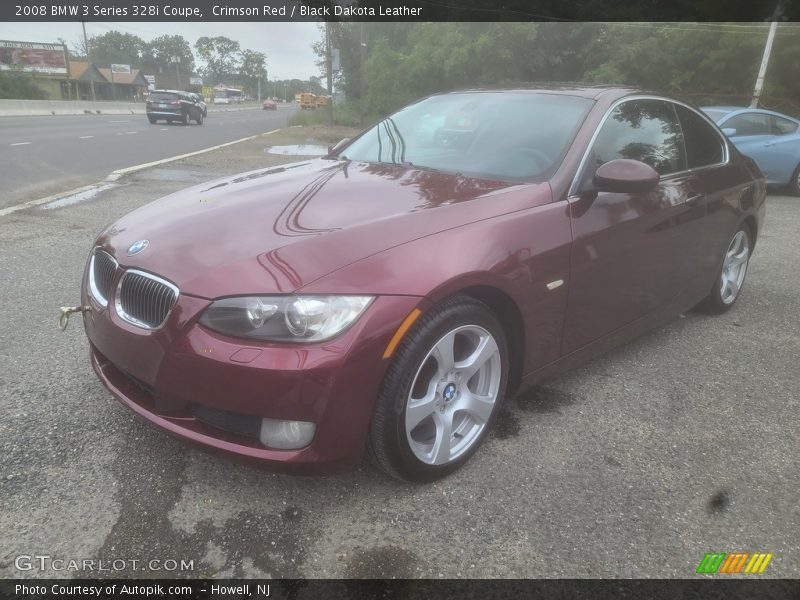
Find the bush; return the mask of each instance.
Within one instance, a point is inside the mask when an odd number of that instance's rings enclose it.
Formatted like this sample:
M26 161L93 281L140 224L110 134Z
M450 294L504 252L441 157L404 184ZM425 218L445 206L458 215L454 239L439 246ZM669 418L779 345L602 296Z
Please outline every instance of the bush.
M344 104L335 104L333 108L333 120L335 125L354 127L360 127L361 121L357 106L350 103ZM327 108L320 108L315 110L300 110L290 117L288 123L291 126L307 126L323 124L327 123ZM365 118L364 122L365 126L378 121L379 117L372 115Z
M0 72L0 99L46 99L44 91L37 86L32 76L9 72Z

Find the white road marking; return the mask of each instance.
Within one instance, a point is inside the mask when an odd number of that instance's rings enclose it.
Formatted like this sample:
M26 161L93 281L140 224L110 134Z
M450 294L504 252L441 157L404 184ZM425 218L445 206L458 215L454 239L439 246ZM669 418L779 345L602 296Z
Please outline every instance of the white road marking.
M128 134L135 134L139 132L133 131L129 131L124 133L127 135Z
M108 123L125 123L130 121L128 120L111 120L113 121L108 121Z
M31 142L20 142L18 143L11 143L10 146L18 146L29 145L33 143Z
M92 135L87 135L85 136L80 136L79 140L80 139L90 139L95 137Z
M12 206L0 210L0 217L22 210L51 202L86 191L93 190L99 186L107 185L107 182L113 182L130 173L154 166L179 160L189 157L202 154L225 147L254 139L277 132L279 128L265 133L251 136L189 153L135 166L117 170L112 172L101 182L82 187Z

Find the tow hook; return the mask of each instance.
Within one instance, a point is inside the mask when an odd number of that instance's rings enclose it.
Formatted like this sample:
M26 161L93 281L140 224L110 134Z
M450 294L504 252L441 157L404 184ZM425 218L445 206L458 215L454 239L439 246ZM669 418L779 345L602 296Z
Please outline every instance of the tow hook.
M66 306L62 306L60 309L60 315L58 321L58 326L61 331L64 331L67 327L69 323L69 319L71 314L76 313L85 313L91 309L87 306L76 306L70 307Z

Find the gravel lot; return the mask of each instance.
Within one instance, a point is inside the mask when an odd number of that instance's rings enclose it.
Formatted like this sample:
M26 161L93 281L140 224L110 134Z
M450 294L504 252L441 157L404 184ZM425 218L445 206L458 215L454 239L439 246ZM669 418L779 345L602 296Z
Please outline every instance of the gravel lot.
M318 478L282 476L238 465L184 446L133 417L105 391L90 370L86 338L77 319L64 334L56 329L57 306L78 303L81 272L94 236L107 223L135 207L198 181L292 159L263 153L268 144L336 141L345 131L293 129L177 163L142 171L86 201L55 209L35 208L0 218L0 277L2 281L0 369L0 577L77 576L74 572L15 569L17 555L45 554L61 559L194 560L194 570L169 575L223 577L690 577L706 551L762 551L776 554L764 577L800 576L800 452L798 419L800 374L800 199L773 195L741 299L733 311L719 318L693 313L508 402L492 438L462 471L433 485L411 485L389 480L368 465L348 474ZM148 577L165 573L127 569L114 575Z

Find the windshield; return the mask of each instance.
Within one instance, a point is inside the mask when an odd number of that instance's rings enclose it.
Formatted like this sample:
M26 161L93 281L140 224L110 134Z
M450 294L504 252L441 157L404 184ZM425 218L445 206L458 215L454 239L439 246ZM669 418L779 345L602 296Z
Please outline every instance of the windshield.
M380 122L343 150L343 158L356 161L401 164L467 174L478 177L528 180L542 178L553 172L593 103L590 99L573 96L522 92L474 92L451 94L431 97L409 106Z

